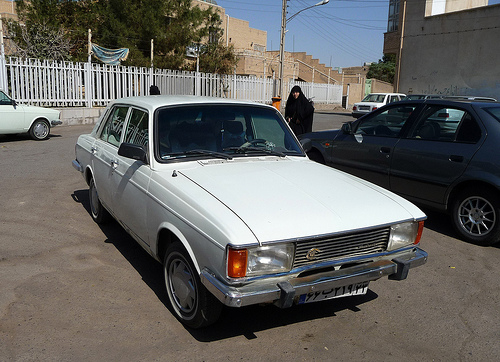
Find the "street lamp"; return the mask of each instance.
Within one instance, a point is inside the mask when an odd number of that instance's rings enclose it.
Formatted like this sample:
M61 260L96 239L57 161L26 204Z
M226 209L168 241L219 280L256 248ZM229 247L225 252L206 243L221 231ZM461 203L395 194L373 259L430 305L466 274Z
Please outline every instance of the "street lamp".
M279 83L279 96L282 100L283 88L284 59L285 36L286 30L286 24L296 16L300 13L311 8L327 4L330 0L323 0L311 6L305 8L290 16L287 20L286 16L287 0L283 0L282 5L281 31L280 49L279 60L280 64Z

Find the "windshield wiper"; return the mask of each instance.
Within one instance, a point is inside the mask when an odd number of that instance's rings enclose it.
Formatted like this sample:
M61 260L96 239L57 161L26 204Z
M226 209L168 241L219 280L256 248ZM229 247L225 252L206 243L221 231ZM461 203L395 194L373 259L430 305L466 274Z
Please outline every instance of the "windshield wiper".
M185 156L189 156L204 155L211 156L228 160L231 160L232 158L231 156L225 153L224 153L213 151L202 149L192 149L194 150L190 150L182 152L171 153L165 156L169 157Z
M271 155L279 156L282 157L286 157L286 154L282 152L271 150L266 148L251 146L241 146L239 147L229 147L222 150L225 151L233 151L236 153L243 153L243 154L252 152L265 153Z

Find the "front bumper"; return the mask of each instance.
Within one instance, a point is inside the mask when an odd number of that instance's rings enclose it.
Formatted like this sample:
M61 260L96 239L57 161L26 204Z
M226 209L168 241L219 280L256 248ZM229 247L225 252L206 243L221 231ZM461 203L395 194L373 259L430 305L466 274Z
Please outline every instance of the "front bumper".
M72 163L72 165L77 171L82 172L83 172L83 168L77 160L73 160Z
M52 122L51 120L51 125L54 126L61 125L63 122L59 120L53 120Z
M287 276L279 278L266 279L254 282L241 286L232 286L223 283L207 270L203 270L200 276L202 282L211 293L224 304L231 307L239 307L263 303L274 303L280 307L285 308L297 303L300 296L315 291L320 291L375 280L387 275L391 280L402 280L407 277L409 269L426 264L428 253L416 247L413 253L401 255L390 260L384 260L372 261L343 269L318 273L302 277L293 277Z

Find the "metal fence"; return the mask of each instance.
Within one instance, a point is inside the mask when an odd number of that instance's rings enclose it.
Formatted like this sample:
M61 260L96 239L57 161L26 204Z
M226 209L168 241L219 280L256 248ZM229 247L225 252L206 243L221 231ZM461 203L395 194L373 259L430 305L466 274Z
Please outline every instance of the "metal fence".
M0 56L0 87L19 102L50 107L86 107L105 106L111 100L123 97L148 95L150 86L155 84L160 90L161 94L176 95L194 95L240 99L270 104L277 83L276 79L251 76L225 75L136 67L114 66L92 63L83 63L29 59L22 59L13 57L5 58ZM321 84L291 81L285 81L284 89L290 89L295 85L300 85L306 97L313 98L315 103L342 104L342 85Z

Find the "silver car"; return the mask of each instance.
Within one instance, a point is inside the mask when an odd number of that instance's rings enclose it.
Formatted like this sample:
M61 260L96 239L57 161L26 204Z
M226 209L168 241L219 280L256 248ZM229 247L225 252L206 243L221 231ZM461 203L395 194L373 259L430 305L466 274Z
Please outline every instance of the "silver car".
M92 218L99 223L106 222L112 215L142 247L164 266L164 277L169 299L178 319L194 329L216 322L223 305L237 307L270 302L282 308L294 305L367 293L369 282L385 276L397 280L406 279L409 269L426 263L427 255L419 246L425 214L408 201L368 182L309 160L280 113L272 106L224 99L195 97L151 96L115 100L109 105L92 132L78 138L73 166L81 172L89 187Z

